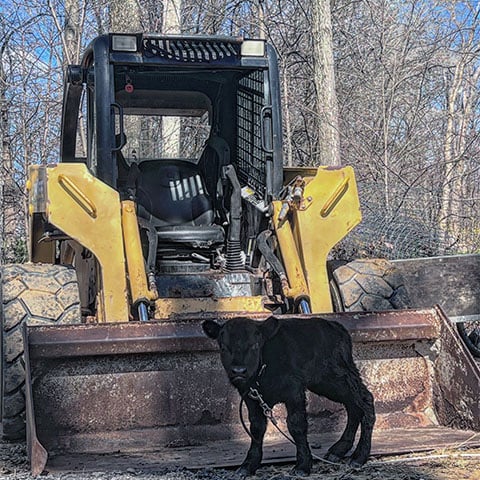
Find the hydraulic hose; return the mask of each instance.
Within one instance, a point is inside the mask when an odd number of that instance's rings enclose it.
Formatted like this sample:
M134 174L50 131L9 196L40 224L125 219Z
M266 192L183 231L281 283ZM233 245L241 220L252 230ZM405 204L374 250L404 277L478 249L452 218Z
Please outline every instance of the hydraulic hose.
M257 235L257 246L260 252L271 266L280 279L281 285L285 295L287 295L290 287L285 269L282 263L275 254L272 248L268 242L268 240L272 234L271 230L266 230ZM311 309L308 297L297 297L295 307L300 313L311 314Z
M241 216L242 212L241 197L241 187L233 165L229 165L224 168L224 174L229 181L232 187L232 193L230 199L230 221L229 232L227 241L226 264L226 269L229 271L234 271L243 270L244 266L241 254L240 236L241 234Z
M282 288L288 288L288 281L286 273L284 267L282 263L275 254L272 247L269 245L268 240L272 233L270 230L263 230L257 237L257 246L260 252L264 257L266 261L270 264L273 269L278 276L281 282Z

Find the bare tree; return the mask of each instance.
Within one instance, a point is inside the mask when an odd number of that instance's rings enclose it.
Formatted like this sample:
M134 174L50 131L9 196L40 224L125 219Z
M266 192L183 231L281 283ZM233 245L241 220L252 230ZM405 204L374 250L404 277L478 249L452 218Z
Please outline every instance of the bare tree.
M326 165L340 165L340 143L338 113L334 67L332 28L330 6L330 0L312 0L312 26L313 48L314 79L316 94L317 128L319 133L318 140L318 154L316 163Z
M454 242L458 251L467 251L468 247L465 242L469 236L464 230L470 227L464 223L465 217L470 216L465 201L470 178L469 165L469 158L472 154L473 141L472 134L475 140L478 136L473 122L475 113L474 109L478 100L478 88L480 73L480 53L477 46L478 27L477 23L480 12L480 8L476 2L467 2L465 11L459 14L452 5L449 10L455 29L450 55L451 67L444 72L447 89L445 99L446 125L444 139L443 177L439 217L439 225L442 236L445 240Z
M46 161L50 154L52 127L49 121L50 105L44 102L45 98L54 99L57 94L49 88L58 86L44 81L43 74L47 78L55 78L55 73L49 63L53 56L40 57L40 48L32 49L33 41L38 46L45 40L51 40L47 34L43 37L33 33L39 24L45 20L46 13L33 10L30 16L21 15L18 9L14 9L9 17L3 17L0 27L4 33L0 51L0 88L1 116L0 126L2 171L1 209L2 213L2 256L1 261L11 262L25 259L25 180L28 167L32 162Z
M2 168L0 182L1 207L0 236L3 240L1 250L0 263L5 259L10 258L8 254L11 249L11 242L15 237L15 225L14 218L16 213L14 207L16 201L18 197L16 190L16 186L13 177L13 164L11 154L11 142L9 130L10 126L9 117L9 108L7 97L8 80L7 75L3 66L5 62L4 57L11 33L2 39L4 40L0 48L0 122L1 154Z
M175 158L179 156L180 148L180 133L181 125L180 118L176 117L163 117L162 122L163 156ZM167 34L180 33L181 27L181 20L182 0L165 0L164 5L164 11L163 32Z
M395 257L432 254L450 251L474 251L480 248L477 232L480 227L480 216L477 210L479 193L480 118L478 38L479 19L477 1L462 2L462 9L454 2L441 0L392 2L385 0L358 2L347 0L300 2L296 0L189 0L141 1L77 0L38 2L31 0L7 0L0 7L0 12L13 12L0 17L1 50L0 81L0 122L4 224L11 229L6 237L15 239L24 236L22 211L26 170L30 163L58 161L63 64L77 63L85 44L97 34L112 31L148 31L240 35L247 37L265 36L278 51L284 114L285 157L289 165L351 164L356 170L365 220L352 239L358 254ZM6 214L7 190L15 193L11 213ZM177 156L178 142L172 141L172 155Z
M478 150L478 139L474 131L478 120L477 59L473 46L468 47L469 37L478 27L478 18L465 7L455 20L453 3L439 1L434 10L429 3L413 0L400 4L377 0L363 3L338 2L334 16L336 23L337 80L342 126L342 153L344 162L355 165L360 182L365 221L360 229L379 249L370 249L371 253L395 256L435 254L450 251L466 251L465 243L471 252L477 244L470 235L468 242L460 239L478 224L478 214L471 209L477 179L475 160ZM462 235L454 229L461 227Z
M140 2L137 0L113 0L110 5L110 24L112 32L119 32L132 33L141 31L142 27L141 23L142 13Z

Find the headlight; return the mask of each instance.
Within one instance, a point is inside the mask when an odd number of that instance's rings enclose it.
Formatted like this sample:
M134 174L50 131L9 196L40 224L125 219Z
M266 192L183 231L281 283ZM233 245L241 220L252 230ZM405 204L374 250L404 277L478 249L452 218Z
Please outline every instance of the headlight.
M244 40L241 46L241 55L249 57L256 56L262 57L265 56L265 41L261 40Z
M118 51L133 52L137 51L137 36L119 35L112 35L112 50Z

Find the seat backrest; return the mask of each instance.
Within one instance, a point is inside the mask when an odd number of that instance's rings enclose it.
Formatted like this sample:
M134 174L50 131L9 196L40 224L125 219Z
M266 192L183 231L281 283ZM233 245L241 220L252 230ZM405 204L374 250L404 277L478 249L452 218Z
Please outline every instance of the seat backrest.
M222 174L223 168L231 163L230 152L230 148L227 142L221 137L213 135L207 141L198 163L201 172L208 190L213 196L213 202L215 211L218 216L218 223L223 223L227 221L227 213L225 207L224 198L226 193L225 186L222 182Z
M138 166L139 171L137 176L136 193L139 216L150 220L157 227L167 226L191 225L202 226L212 225L214 218L214 213L211 200L197 165L183 160L152 160L141 162Z

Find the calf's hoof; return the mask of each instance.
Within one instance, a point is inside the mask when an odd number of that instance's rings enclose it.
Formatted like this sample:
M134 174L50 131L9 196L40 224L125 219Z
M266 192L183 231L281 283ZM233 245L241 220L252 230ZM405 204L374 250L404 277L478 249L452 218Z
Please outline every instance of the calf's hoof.
M248 466L244 465L241 465L235 472L237 478L244 478L251 475L254 475L257 469L257 468L254 469Z
M306 469L295 467L294 467L291 472L294 475L298 477L306 477L310 475L310 468Z
M366 459L364 460L359 459L351 457L348 462L349 466L355 469L359 469L360 468L366 463Z
M240 478L242 479L248 476L249 475L248 470L248 469L241 467L235 471L235 476L236 478Z
M330 452L327 452L324 457L325 460L332 463L341 463L342 457L339 456Z
M357 448L353 453L350 458L349 461L349 465L354 468L359 468L363 466L365 464L369 457L370 453L370 448Z
M359 469L361 468L363 464L351 459L350 459L348 463L349 466L354 469Z
M312 460L310 459L296 464L294 468L292 470L292 474L297 475L295 476L305 477L309 475L310 475L312 464Z

